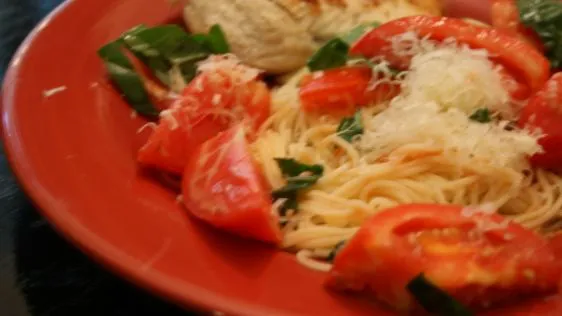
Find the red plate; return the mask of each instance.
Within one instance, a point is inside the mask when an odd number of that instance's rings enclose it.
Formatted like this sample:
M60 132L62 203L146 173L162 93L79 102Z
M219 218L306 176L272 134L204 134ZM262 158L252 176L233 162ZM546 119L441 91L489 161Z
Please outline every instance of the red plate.
M159 183L139 173L133 158L139 141L136 131L145 123L141 118L131 118L131 110L105 81L105 71L96 54L98 48L132 26L142 23L155 25L180 16L180 7L171 8L168 0L126 0L80 1L69 1L41 23L25 42L14 58L5 80L3 95L3 130L6 149L11 163L25 190L54 225L84 250L112 269L133 281L181 304L233 314L256 315L385 315L389 313L365 301L328 292L323 287L324 274L309 270L297 263L294 256L259 244L224 235L188 217L175 201L176 195ZM55 93L52 89L62 86L66 89Z

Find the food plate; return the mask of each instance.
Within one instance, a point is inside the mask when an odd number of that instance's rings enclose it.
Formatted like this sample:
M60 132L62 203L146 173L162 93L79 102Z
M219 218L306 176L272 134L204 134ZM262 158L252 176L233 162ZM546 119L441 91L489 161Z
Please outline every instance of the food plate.
M176 199L176 195L137 167L134 156L144 140L137 132L147 121L133 114L116 91L106 80L106 72L96 53L100 47L119 36L123 31L139 24L155 25L176 20L181 16L181 6L165 1L143 0L109 0L100 2L69 0L38 25L16 54L5 79L3 90L3 136L9 159L20 182L45 216L66 236L88 253L119 274L182 305L232 314L257 315L393 315L374 302L356 297L336 294L324 290L325 273L310 270L299 264L293 255L264 245L230 236L213 229L188 216Z
M135 151L139 146L136 131L146 122L140 118L131 118L131 111L107 82L104 68L96 54L97 49L126 30L141 23L154 25L178 18L182 7L172 6L166 1L138 0L111 0L102 2L68 1L39 24L18 51L5 78L3 90L3 128L6 150L12 166L25 191L49 220L65 235L85 251L119 274L180 304L233 314L257 315L372 314L371 304L347 300L322 290L323 273L310 271L297 263L292 255L265 246L224 235L189 218L179 206L173 193L140 174L135 163Z

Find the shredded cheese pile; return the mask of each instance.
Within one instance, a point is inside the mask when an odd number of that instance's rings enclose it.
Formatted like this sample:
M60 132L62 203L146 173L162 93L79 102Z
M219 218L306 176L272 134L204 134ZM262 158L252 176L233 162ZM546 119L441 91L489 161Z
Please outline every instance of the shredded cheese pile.
M488 52L481 50L475 50L464 47L441 47L429 52L418 54L413 57L409 71L403 82L403 92L407 98L417 102L434 101L446 109L454 107L470 115L478 109L486 107L493 111L501 113L505 117L515 117L510 102L510 96L502 84L502 80L498 70L488 58Z
M524 130L506 130L505 126L510 122L505 121L498 124L484 124L470 120L467 114L456 108L451 108L444 110L436 102L418 101L396 98L387 109L375 115L363 117L365 132L357 144L361 150L377 157L388 155L394 150L406 145L422 145L454 156L460 164L478 162L503 167L511 167L518 170L524 169L527 165L527 157L541 151L541 147L537 144L538 136L531 134Z
M504 118L513 118L518 114L504 85L498 69L488 58L488 53L483 50L475 50L448 40L438 43L420 37L415 33L409 32L392 38L392 46L397 56L407 56L412 58L410 69L395 78L401 85L401 94L390 102L389 106L381 111L363 111L364 134L356 143L359 150L368 157L371 162L389 156L397 149L407 145L424 147L435 154L444 154L463 164L479 163L522 170L528 167L527 158L542 150L537 142L540 135L532 134L525 130L506 130L510 121L498 121L486 124L473 121L468 117L477 110L486 108ZM388 81L387 76L378 76L373 85ZM379 63L383 69L388 66L384 63Z

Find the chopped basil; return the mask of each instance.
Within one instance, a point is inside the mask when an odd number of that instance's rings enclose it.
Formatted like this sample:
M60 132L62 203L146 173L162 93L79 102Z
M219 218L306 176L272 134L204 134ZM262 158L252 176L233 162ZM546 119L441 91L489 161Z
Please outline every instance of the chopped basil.
M217 23L210 28L210 29L208 34L194 34L190 37L203 46L210 52L217 54L224 54L230 52L230 48L225 35L221 27Z
M98 55L104 62L106 68L112 81L119 89L122 93L124 97L134 110L140 114L149 117L153 117L157 116L159 112L153 105L147 92L144 87L143 80L135 70L131 62L123 52L123 43L120 39L106 45L98 50Z
M354 43L358 40L369 30L373 28L375 28L381 25L381 23L379 22L371 22L373 23L359 25L354 28L346 34L340 37L343 41L350 45Z
M324 45L310 58L307 65L310 71L316 71L340 67L346 65L348 57L349 45L341 39L336 38L331 40Z
M185 82L190 82L194 77L196 73L196 63L209 56L212 52L202 44L194 39L179 26L175 25L165 25L148 28L146 27L137 27L124 34L123 39L129 49L154 72L157 77L165 84L170 85L168 72L174 67L178 68Z
M297 210L298 206L297 199L298 195L297 194L299 190L305 189L315 184L323 174L324 168L320 165L309 165L301 163L293 159L281 158L277 158L275 159L282 173L286 178L287 184L283 187L272 192L272 197L274 200L281 199L287 199L280 209L282 216L288 209Z
M455 299L425 278L423 273L416 277L407 284L407 289L423 308L428 312L435 315L450 316L470 316L474 314Z
M337 134L342 138L348 142L352 142L352 141L355 136L363 134L364 130L361 117L361 112L357 111L354 116L344 118L340 123L337 130Z
M124 33L121 37L129 50L144 64L145 64L162 83L169 86L170 82L169 75L169 71L171 67L167 60L158 54L150 54L149 47L140 43L136 42L137 36L138 33L147 29L146 25L139 25Z
M143 79L135 70L131 62L123 51L125 47L138 59L149 68L152 72L161 82L169 87L172 85L171 70L178 71L185 83L189 82L195 77L197 70L197 63L212 54L221 54L229 52L229 47L223 32L219 25L213 25L208 34L200 34L190 35L177 25L165 25L153 27L148 27L144 25L139 25L125 32L119 39L104 46L98 51L98 55L103 59L111 79L121 91L127 100L136 111L143 115L153 117L158 114L158 110L152 105L148 94L144 87Z
M230 48L225 35L220 25L216 24L210 28L207 38L208 40L209 46L212 52L216 54L225 54L230 52Z
M470 119L477 122L483 123L487 123L491 121L491 117L490 112L488 109L489 108L482 108L477 110L468 118Z
M295 177L299 176L304 172L309 172L315 175L322 175L323 171L323 166L319 165L309 165L301 163L293 159L287 158L275 158L275 162L276 161L283 175L290 177Z
M550 59L552 68L558 68L562 67L562 31L562 3L558 0L517 0L516 3L519 11L521 22L526 26L531 28L538 34L546 48L546 56Z
M333 261L337 255L343 248L345 246L346 242L345 240L342 240L333 248L329 255L327 259L327 261L333 262Z

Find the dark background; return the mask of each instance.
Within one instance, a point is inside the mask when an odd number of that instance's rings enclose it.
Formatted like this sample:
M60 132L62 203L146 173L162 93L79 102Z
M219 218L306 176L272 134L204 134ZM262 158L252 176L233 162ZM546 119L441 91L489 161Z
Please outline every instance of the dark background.
M102 316L140 315L185 316L191 314L146 293L111 274L92 261L58 235L40 215L19 188L10 170L2 149L0 153L0 316ZM30 30L47 14L63 0L0 0L0 83L11 56ZM82 0L86 1L104 1L102 0Z

